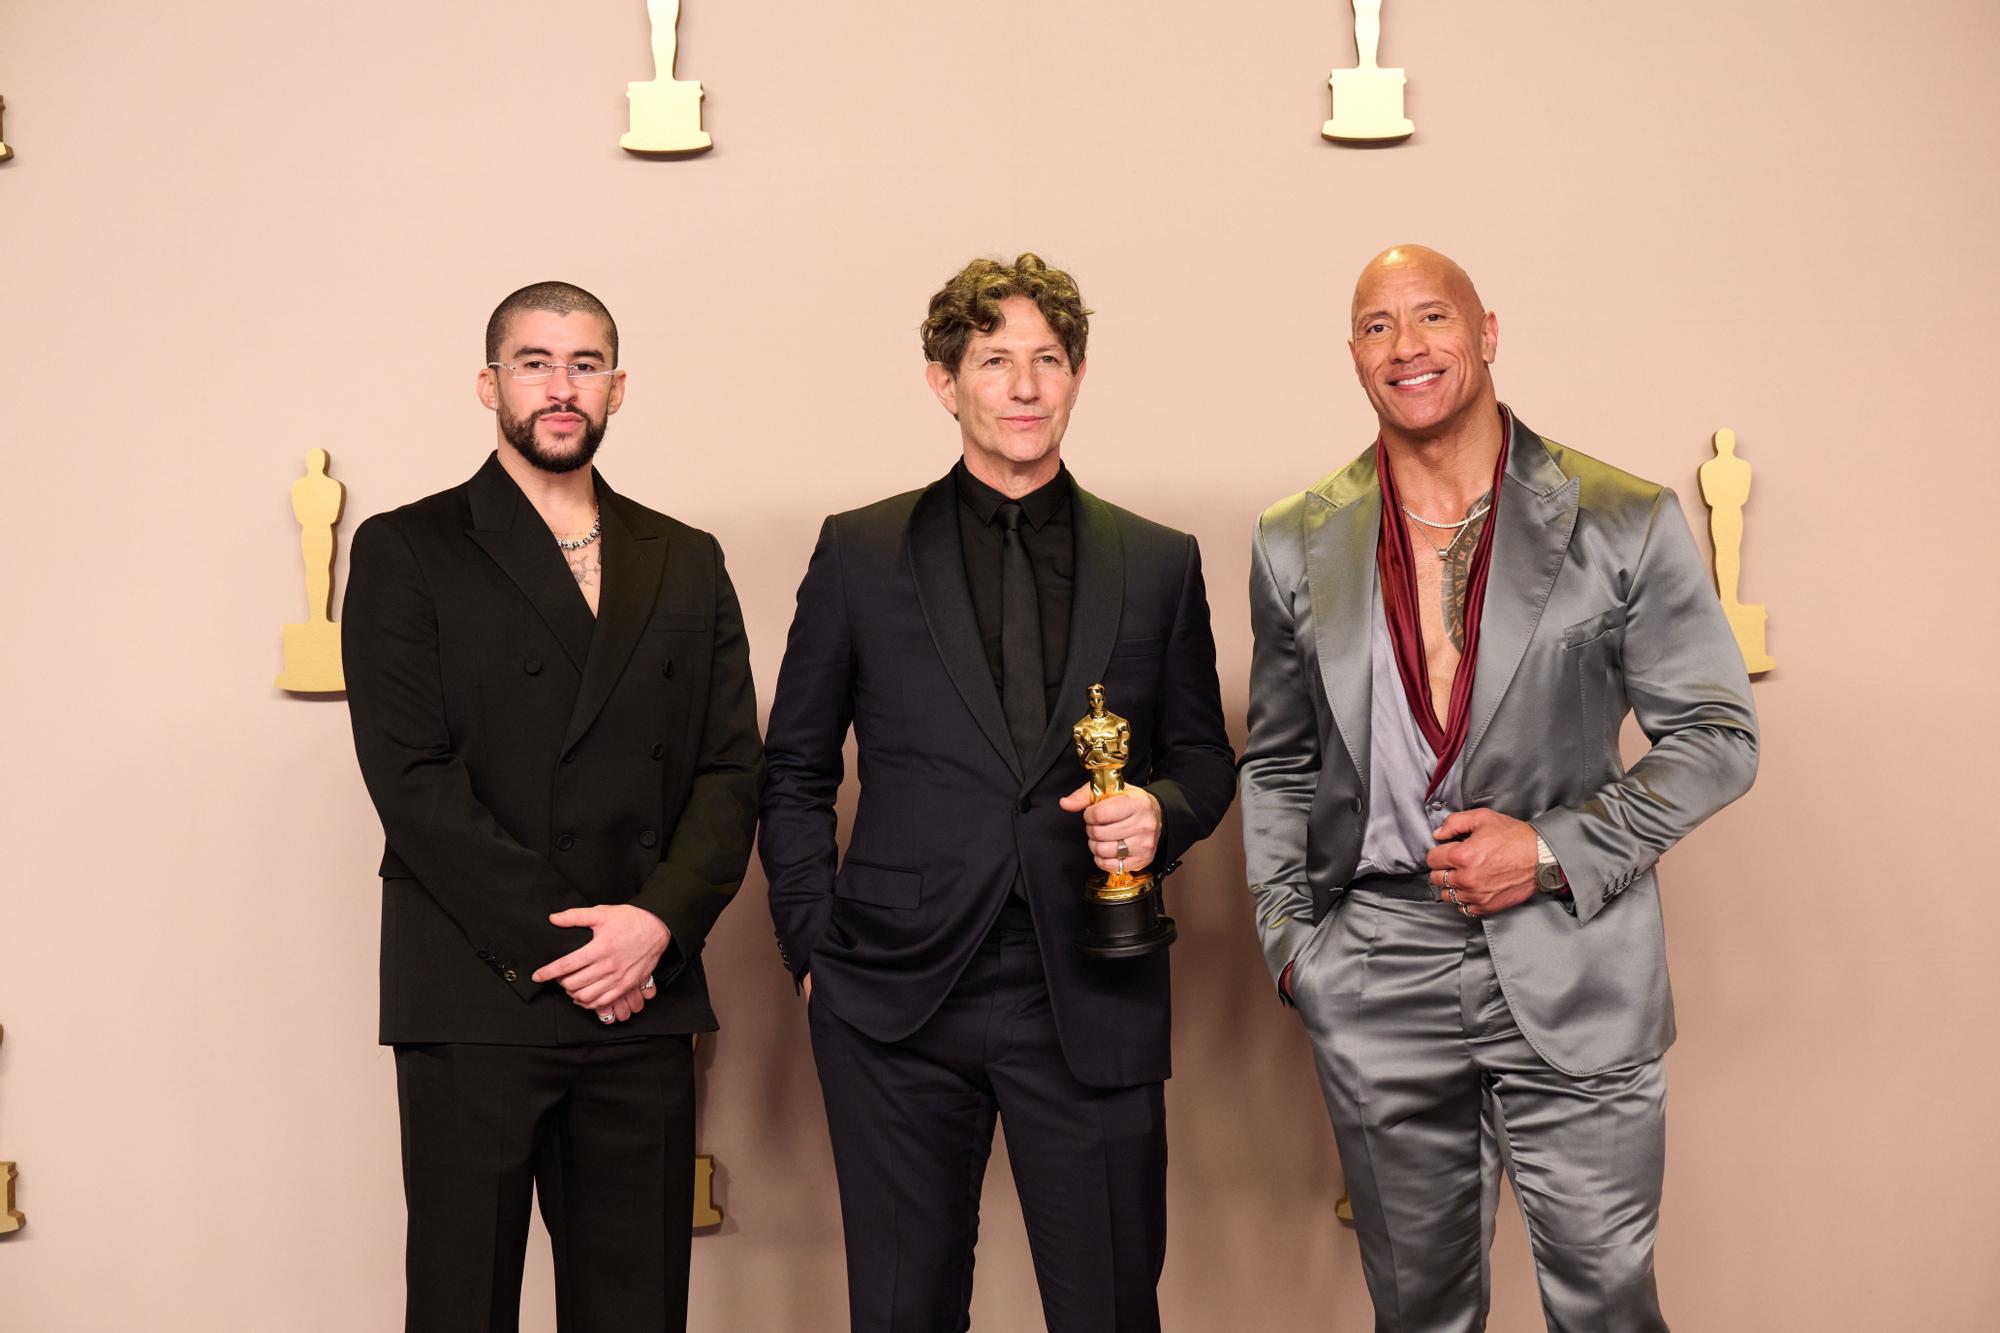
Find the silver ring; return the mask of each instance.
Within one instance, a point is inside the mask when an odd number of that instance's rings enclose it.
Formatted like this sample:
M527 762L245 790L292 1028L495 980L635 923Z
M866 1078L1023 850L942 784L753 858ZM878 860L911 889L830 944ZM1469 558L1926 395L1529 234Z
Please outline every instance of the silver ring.
M650 973L640 989L643 991L651 991L657 989L654 978Z
M1452 891L1451 880L1452 868L1448 867L1442 871L1442 890L1448 894Z
M1121 857L1117 859L1117 870L1120 875L1124 875L1127 873L1126 868L1125 858Z
M1127 841L1120 839L1116 846L1117 856L1121 861L1131 856Z
M614 1022L613 1016L607 1012L599 1012L597 1016L599 1017L601 1023L608 1025Z

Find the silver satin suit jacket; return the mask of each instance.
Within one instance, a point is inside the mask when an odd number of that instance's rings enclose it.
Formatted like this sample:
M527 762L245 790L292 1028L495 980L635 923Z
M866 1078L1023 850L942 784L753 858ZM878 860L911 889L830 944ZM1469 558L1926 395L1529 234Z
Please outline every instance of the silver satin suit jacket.
M1574 913L1546 895L1482 920L1503 991L1521 1031L1554 1068L1578 1076L1658 1058L1675 1036L1655 861L1682 837L1750 787L1757 766L1757 723L1744 664L1674 493L1538 436L1515 418L1497 516L1463 768L1463 802L1533 822L1572 884ZM1259 521L1249 587L1254 635L1248 742L1240 771L1247 867L1262 947L1274 981L1328 916L1355 875L1369 808L1371 638L1381 497L1373 447L1339 472L1268 510ZM1628 771L1620 759L1619 730L1632 712L1653 745Z

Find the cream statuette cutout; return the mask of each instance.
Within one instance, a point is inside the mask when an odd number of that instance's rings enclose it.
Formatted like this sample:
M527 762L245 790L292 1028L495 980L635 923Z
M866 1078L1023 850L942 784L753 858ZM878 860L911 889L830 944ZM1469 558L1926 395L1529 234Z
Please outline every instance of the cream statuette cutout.
M1377 66L1382 0L1352 0L1359 67L1333 70L1330 78L1334 116L1323 123L1321 133L1326 139L1351 142L1389 141L1409 137L1415 125L1404 116L1403 95L1406 79L1403 69L1385 69Z
M283 625L283 669L274 684L290 693L336 693L344 690L339 626L330 619L332 568L335 546L334 529L344 504L344 487L327 474L328 456L324 449L311 449L306 456L306 474L291 486L292 508L301 529L301 549L304 565L308 618L304 623Z
M1751 490L1752 466L1736 455L1736 435L1728 428L1716 431L1712 441L1716 456L1703 464L1697 471L1702 494L1711 511L1710 523L1716 583L1721 603L1750 675L1771 671L1777 664L1766 652L1767 606L1742 604L1739 599L1745 507Z
M677 54L677 25L680 8L679 0L648 0L655 71L654 80L628 84L630 129L619 141L622 148L635 153L694 153L712 147L711 137L701 129L702 85L697 81L680 81L672 78Z

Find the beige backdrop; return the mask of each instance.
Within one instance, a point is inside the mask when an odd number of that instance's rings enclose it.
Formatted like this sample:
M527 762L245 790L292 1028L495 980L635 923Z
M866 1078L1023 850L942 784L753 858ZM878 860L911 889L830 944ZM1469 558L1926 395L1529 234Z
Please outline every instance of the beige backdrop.
M620 318L632 382L601 461L615 485L720 535L744 600L765 705L818 518L942 474L957 436L922 386L915 328L929 291L968 255L1034 248L1076 272L1096 309L1090 377L1065 450L1083 484L1202 538L1233 731L1241 743L1248 650L1243 590L1253 515L1358 452L1373 432L1341 343L1352 274L1380 246L1420 238L1463 259L1500 315L1502 393L1540 431L1677 487L1703 533L1693 473L1722 424L1757 468L1743 596L1769 605L1777 672L1758 684L1767 755L1757 790L1670 856L1664 877L1680 1013L1660 1281L1676 1327L1695 1330L1975 1330L2000 1310L1990 1013L1999 997L1983 752L1991 748L1993 388L2000 12L1984 0L1391 3L1381 57L1410 71L1414 141L1374 152L1321 143L1328 67L1353 61L1340 0L1016 0L1002 5L688 1L679 72L706 82L713 154L673 163L622 155L625 83L651 71L641 2L12 3L0 7L0 90L17 159L0 171L0 458L8 726L0 948L0 1156L19 1159L28 1230L0 1245L0 1326L10 1330L363 1330L398 1320L402 1225L391 1060L374 1045L378 830L351 760L345 707L275 693L279 625L304 613L288 488L310 446L327 447L358 519L469 476L492 441L471 391L486 311L519 283L559 275L599 291ZM1341 1184L1300 1029L1271 999L1251 933L1233 817L1175 882L1178 1072L1172 1083L1170 1330L1368 1328L1354 1240L1330 1215ZM707 1062L701 1146L718 1155L726 1227L695 1242L694 1327L808 1333L843 1328L841 1251L826 1138L803 1026L754 875L709 948L723 1031ZM1039 1326L1016 1202L995 1154L974 1322L1002 1333ZM1517 1218L1501 1237L1495 1328L1535 1328L1535 1298ZM529 1328L553 1327L541 1252L528 1277Z

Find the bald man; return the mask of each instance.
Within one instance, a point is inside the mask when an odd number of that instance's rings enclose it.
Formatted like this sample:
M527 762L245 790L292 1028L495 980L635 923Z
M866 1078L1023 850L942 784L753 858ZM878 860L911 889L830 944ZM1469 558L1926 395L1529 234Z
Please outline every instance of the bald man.
M1371 260L1355 289L1349 345L1355 370L1379 420L1379 438L1348 466L1268 510L1257 525L1250 590L1254 643L1248 747L1241 768L1247 868L1263 950L1280 994L1309 1032L1355 1216L1378 1331L1436 1333L1485 1327L1479 1121L1487 1101L1512 1152L1506 1162L1526 1223L1549 1329L1664 1330L1652 1267L1664 1162L1664 1053L1675 1036L1655 864L1664 852L1752 783L1758 734L1745 670L1674 493L1538 436L1497 400L1492 378L1499 326L1458 264L1422 246L1398 246ZM1653 744L1628 771L1618 734L1632 712Z

